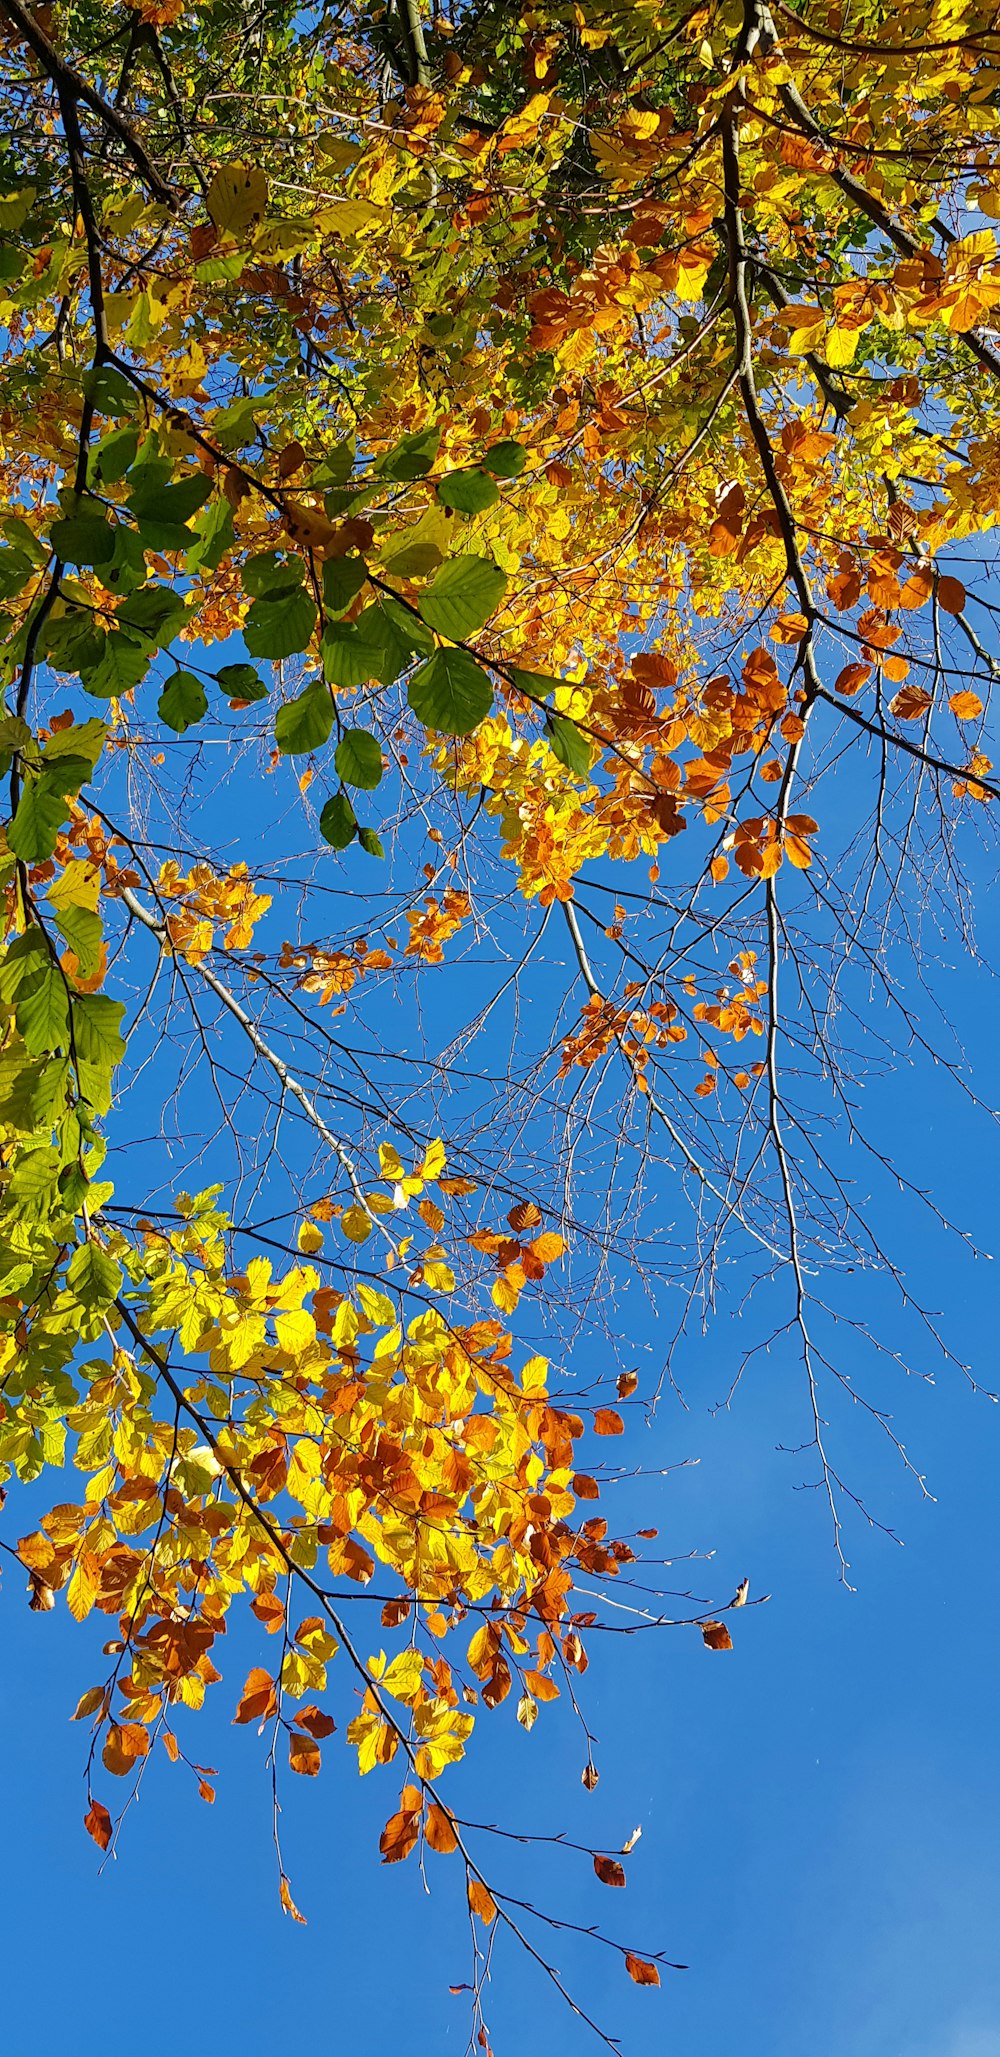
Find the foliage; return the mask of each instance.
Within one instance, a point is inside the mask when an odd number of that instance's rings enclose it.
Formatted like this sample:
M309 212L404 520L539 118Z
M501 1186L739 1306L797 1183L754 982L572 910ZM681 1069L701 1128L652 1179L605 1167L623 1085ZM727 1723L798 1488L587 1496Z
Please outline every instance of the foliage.
M316 1774L339 1694L361 1773L394 1763L404 1781L381 1850L458 1852L480 1931L523 1928L438 1779L465 1754L481 1714L509 1698L524 1729L582 1674L605 1592L640 1549L583 1507L600 1496L599 1438L619 1436L636 1375L560 1392L559 1279L572 1245L598 1247L560 1183L512 1167L509 1100L476 1123L461 1100L373 1082L386 1043L400 1054L412 985L485 932L502 954L505 907L561 923L585 998L548 1040L548 1090L593 1111L598 1080L617 1078L615 1128L692 1187L700 1212L689 1294L709 1300L724 1238L789 1291L815 1465L840 1549L844 1488L827 1449L820 1385L851 1382L815 1339L811 1254L851 1240L875 1262L876 1237L793 1113L784 1065L815 1054L854 1120L826 1003L853 956L894 1001L884 950L905 875L927 886L923 836L949 842L998 797L983 730L993 670L953 556L995 523L999 489L999 35L982 0L827 0L544 4L297 8L282 0L99 0L37 9L0 0L6 144L0 164L2 773L6 777L0 1461L24 1485L71 1463L82 1476L16 1545L37 1607L112 1618L111 1676L82 1695L94 1765L134 1782L157 1736L178 1759L177 1708L200 1708L234 1600L276 1641L247 1678L234 1719L285 1738L292 1772ZM172 1198L126 1149L131 1198L107 1149L142 1089L165 1109L173 1091L163 1029L181 1018L227 1112L206 1189ZM257 1114L241 1093L251 1070L298 1133L272 1235L235 1210ZM840 794L873 793L876 820L863 864L835 852ZM607 893L614 859L642 868L635 913L593 916L583 887ZM344 1596L372 1595L387 1646L371 1655ZM372 903L363 927L330 931L327 893ZM719 1608L689 1614L713 1651L732 1643ZM804 1031L782 998L790 955L807 992ZM182 1061L179 1135L206 1122ZM635 1983L657 1984L656 1953L620 1949ZM525 1308L557 1338L544 1352L516 1339ZM86 1826L103 1849L117 1831L93 1795ZM810 911L833 925L815 959L803 939ZM599 1881L622 1885L621 1855L592 1852ZM349 1007L363 1055L324 1025ZM644 955L639 910L667 925Z

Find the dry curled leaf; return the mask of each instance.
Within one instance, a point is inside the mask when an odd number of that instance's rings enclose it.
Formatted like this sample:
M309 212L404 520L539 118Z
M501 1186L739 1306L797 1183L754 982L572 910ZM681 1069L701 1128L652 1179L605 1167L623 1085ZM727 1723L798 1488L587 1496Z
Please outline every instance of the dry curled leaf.
M709 1621L701 1625L701 1631L705 1645L710 1649L718 1651L726 1651L732 1649L732 1638L726 1625L720 1621Z

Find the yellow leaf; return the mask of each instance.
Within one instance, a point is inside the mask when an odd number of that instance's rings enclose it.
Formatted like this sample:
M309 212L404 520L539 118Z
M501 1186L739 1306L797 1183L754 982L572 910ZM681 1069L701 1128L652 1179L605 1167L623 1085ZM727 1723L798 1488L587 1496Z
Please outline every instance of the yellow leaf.
M268 181L262 170L239 162L219 167L211 180L206 195L206 207L215 227L223 234L237 234L258 222L265 213L268 200Z
M823 352L827 363L832 368L837 369L845 367L853 363L857 350L859 338L861 333L859 329L836 326L827 333Z
M321 1228L315 1223L311 1221L304 1221L299 1228L297 1238L298 1248L305 1254L313 1254L321 1248L324 1240Z
M372 1225L371 1218L366 1210L358 1204L346 1211L341 1218L341 1228L346 1237L355 1244L363 1244L371 1233Z
M70 1611L78 1622L82 1622L92 1609L100 1588L100 1564L92 1554L84 1553L80 1558L67 1587L67 1601Z

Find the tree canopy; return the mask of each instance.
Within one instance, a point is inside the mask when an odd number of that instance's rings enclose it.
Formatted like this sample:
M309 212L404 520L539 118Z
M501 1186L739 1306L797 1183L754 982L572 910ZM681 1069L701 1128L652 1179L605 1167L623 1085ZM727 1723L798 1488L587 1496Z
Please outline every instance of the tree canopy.
M748 1585L688 1611L662 1596L659 1479L643 1530L619 1536L607 1483L640 1466L641 1425L674 1382L720 1292L744 1306L739 1386L764 1348L786 1354L797 1478L817 1489L845 1579L851 1525L882 1520L839 1465L836 1410L861 1410L916 1478L885 1392L948 1347L867 1192L920 1178L861 1118L862 1085L901 1052L964 1081L946 1026L948 950L974 953L970 882L1000 794L985 731L994 672L987 542L1000 505L1000 27L985 0L661 0L294 6L287 0L0 1L0 205L4 941L0 963L0 1465L32 1607L88 1621L89 1833L106 1850L157 1742L213 1796L185 1713L215 1694L265 1738L272 1773L314 1775L335 1749L391 1784L382 1855L452 1854L480 1934L474 1987L498 1932L522 1942L559 1982L539 1912L492 1890L489 1848L449 1775L497 1708L529 1728L561 1697L580 1714L584 1788L597 1783L583 1675L604 1631L674 1626L725 1652ZM260 1663L220 1686L220 1643L234 1607L256 1619ZM636 1370L626 1320L633 1288L664 1312L661 1361ZM898 1288L899 1330L869 1331L863 1280L883 1268ZM658 1985L667 1953L600 1932L637 1984ZM606 1887L624 1884L624 1858L577 1841ZM281 1902L300 1919L279 1849Z

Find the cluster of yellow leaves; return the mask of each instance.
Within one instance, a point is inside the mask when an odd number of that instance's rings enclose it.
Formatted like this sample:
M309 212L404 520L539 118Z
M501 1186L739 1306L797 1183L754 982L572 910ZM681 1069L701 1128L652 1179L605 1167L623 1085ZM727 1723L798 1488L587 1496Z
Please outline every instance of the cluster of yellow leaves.
M253 942L254 929L271 905L271 896L257 891L245 863L238 863L222 876L215 874L209 865L200 862L184 874L174 859L161 865L156 881L156 893L161 900L181 904L167 915L167 927L173 948L192 964L200 964L213 948L216 929L221 928L223 949L248 949Z

